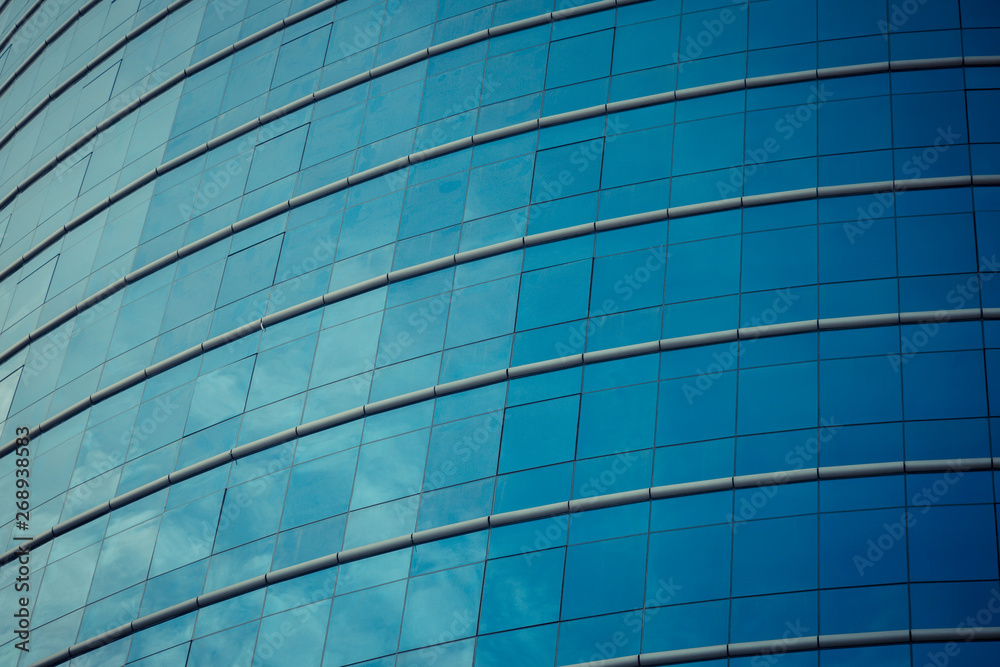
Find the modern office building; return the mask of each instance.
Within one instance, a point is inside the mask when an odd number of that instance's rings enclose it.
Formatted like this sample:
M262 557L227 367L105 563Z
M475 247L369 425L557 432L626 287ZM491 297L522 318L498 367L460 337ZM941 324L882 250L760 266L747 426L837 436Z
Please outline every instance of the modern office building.
M9 0L0 7L0 405L0 665L540 667L653 665L969 667L1000 664L1000 592L993 438L1000 425L1000 4L991 0L328 0Z

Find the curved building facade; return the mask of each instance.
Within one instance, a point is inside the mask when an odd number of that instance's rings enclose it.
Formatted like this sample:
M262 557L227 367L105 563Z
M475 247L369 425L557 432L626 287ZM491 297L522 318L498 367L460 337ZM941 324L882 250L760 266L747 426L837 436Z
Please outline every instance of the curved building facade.
M88 0L9 0L0 9L0 512L0 663L6 665L471 666L655 665L968 667L1000 663L1000 593L993 438L1000 406L1000 6L993 0L499 0Z

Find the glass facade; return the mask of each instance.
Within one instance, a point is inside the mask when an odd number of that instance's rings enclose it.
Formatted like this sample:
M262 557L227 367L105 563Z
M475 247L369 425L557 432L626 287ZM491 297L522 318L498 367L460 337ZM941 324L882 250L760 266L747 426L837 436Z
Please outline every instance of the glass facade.
M1000 4L993 0L411 0L9 0L0 6L0 537L0 665L476 666L648 665L968 667L1000 663L1000 574L992 434L1000 425L1000 75Z

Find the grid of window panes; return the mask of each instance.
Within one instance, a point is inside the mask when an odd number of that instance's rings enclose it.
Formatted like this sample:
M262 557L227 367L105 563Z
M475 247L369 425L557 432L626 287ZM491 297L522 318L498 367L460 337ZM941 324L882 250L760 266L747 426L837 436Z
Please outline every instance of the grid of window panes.
M587 107L750 77L891 61L1000 55L1000 6L992 0L641 0L427 54L431 45L586 2L532 0L346 0L251 43L147 100L142 96L205 58L311 5L310 0L191 0L104 59L96 54L167 6L163 0L102 0L56 39L45 39L83 3L49 0L0 53L0 85L37 48L42 54L0 95L0 195L21 188L0 213L0 270L55 234L57 238L0 283L0 401L3 441L68 409L74 416L31 442L31 530L35 535L160 477L279 431L404 393L509 367L648 341L776 323L873 314L999 307L1000 187L958 187L797 201L644 224L507 252L370 290L235 339L80 410L72 406L101 389L258 318L395 270L530 234L681 205L828 185L1000 173L1000 67L928 66L706 95L563 123L438 155L268 218L160 268L25 344L24 337L131 272L279 203L368 169L465 137ZM932 323L801 334L663 352L540 374L410 405L289 442L175 484L61 535L31 552L31 652L15 649L16 562L0 567L0 663L25 665L176 603L312 558L490 514L659 485L823 466L991 457L1000 392L1000 328L991 320L952 322L944 315ZM447 538L296 578L142 630L73 660L73 665L354 665L555 666L689 647L828 634L1000 624L995 474L960 470L752 488L629 504ZM883 646L767 656L767 665L839 665L982 665L1000 660L1000 645L988 643ZM423 53L408 64L351 86L192 157L124 197L112 197L148 172L272 110L404 56ZM0 506L12 505L16 463L0 458ZM72 151L65 148L140 97L144 103ZM5 35L30 4L14 0L0 10ZM49 100L50 91L93 60L89 74ZM16 547L13 516L3 515L0 544ZM757 667L759 657L705 664Z

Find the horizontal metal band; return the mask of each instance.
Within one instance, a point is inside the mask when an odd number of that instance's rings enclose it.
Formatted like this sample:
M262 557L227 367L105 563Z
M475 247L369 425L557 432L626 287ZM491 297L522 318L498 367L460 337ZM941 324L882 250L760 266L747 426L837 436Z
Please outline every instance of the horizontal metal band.
M309 575L345 563L367 559L423 544L483 531L495 527L514 525L547 518L647 502L657 499L683 497L718 491L704 482L692 482L621 492L501 513L404 534L390 539L341 551L266 573L196 597L137 619L89 640L70 646L67 654L62 652L35 663L33 667L56 665L141 630L158 625L203 608L286 581ZM727 646L685 649L586 663L587 667L612 667L621 664L620 660L636 660L635 665L671 665L707 659L771 654L775 645L784 646L783 652L805 651L829 648L873 646L897 643L946 641L953 637L940 632L960 633L956 629L944 630L920 630L912 636L906 631L862 633L855 635L834 635L731 644ZM764 482L759 475L736 476L707 482L725 481L729 489L751 488L799 483L815 480L823 468L769 473ZM923 461L938 472L971 470L974 464L961 460ZM850 477L856 479L884 475L879 463L850 466L854 472ZM1000 640L1000 627L981 632L977 629L966 629L964 641L971 630L982 641ZM999 469L991 464L986 467L977 459L979 469ZM896 462L901 470L906 462Z

